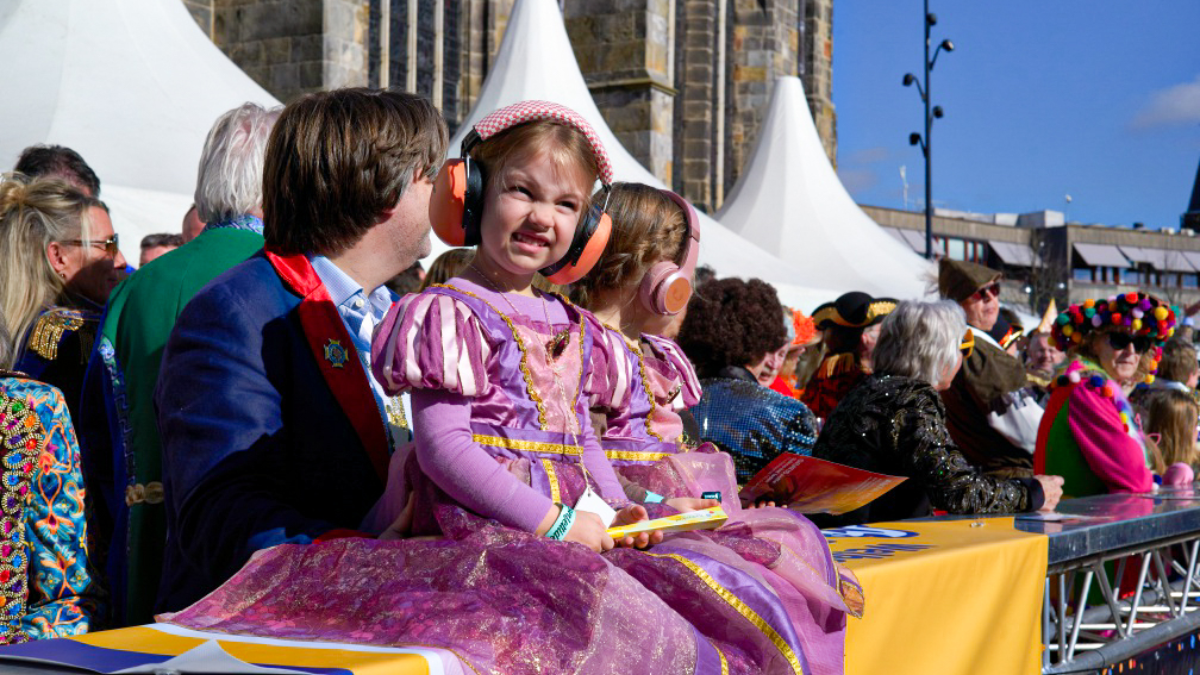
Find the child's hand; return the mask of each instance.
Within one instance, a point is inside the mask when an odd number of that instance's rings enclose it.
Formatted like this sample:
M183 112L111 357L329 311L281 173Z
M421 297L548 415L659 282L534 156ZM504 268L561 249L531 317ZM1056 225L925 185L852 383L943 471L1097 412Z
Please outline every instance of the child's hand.
M415 492L410 494L405 506L395 521L383 532L378 535L378 540L392 540L401 539L407 537L411 528L413 516L415 496Z
M682 513L700 510L720 506L721 502L716 499L703 499L697 498L684 497L669 499L665 501L667 505Z
M663 535L661 531L648 533L644 532L625 537L615 542L615 546L630 547L642 549L654 544L662 543ZM643 506L635 504L630 504L619 511L614 519L613 526L628 525L648 519L648 514Z
M606 551L614 547L614 541L608 534L600 518L596 514L585 511L576 511L576 520L564 538L564 541L577 542L589 547L596 552ZM643 509L643 518L645 514Z

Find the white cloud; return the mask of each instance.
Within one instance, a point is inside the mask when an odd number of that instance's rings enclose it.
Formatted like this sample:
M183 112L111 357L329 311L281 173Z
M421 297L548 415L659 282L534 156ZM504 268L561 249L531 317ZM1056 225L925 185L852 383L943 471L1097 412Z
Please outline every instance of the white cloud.
M871 169L857 169L845 167L839 167L837 173L839 178L848 192L852 195L861 194L873 188L878 182L879 178L877 172Z
M1200 74L1193 81L1177 85L1155 92L1148 104L1132 119L1131 126L1135 129L1146 129L1200 123Z
M880 146L859 150L851 153L839 163L853 165L868 164L880 162L887 160L889 156L889 151L886 147Z

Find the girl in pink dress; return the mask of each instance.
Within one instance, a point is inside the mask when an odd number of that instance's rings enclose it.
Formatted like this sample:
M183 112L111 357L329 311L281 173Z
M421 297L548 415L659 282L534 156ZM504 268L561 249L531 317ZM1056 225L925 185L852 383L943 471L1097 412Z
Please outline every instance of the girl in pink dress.
M463 275L397 302L377 329L372 350L373 373L389 392L412 391L415 443L405 469L412 512L410 534L434 537L397 539L398 532L385 532L377 539L355 538L264 550L226 585L172 620L192 627L300 638L448 648L478 673L811 673L806 644L791 613L799 608L836 622L770 566L779 553L769 542L746 538L733 548L660 535L614 542L605 528L646 518L646 508L627 499L588 422L588 398L584 395L597 345L596 322L582 309L531 288L535 273L557 282L571 282L597 258L608 230L602 202L589 205L593 181L612 182L606 155L590 126L571 110L546 102L527 102L497 111L480 121L464 144L465 162L449 162L436 182L430 211L439 235L451 245L477 245L476 257ZM831 586L815 584L827 605L839 596Z
M852 574L835 563L819 530L802 515L781 508L741 509L732 459L708 443L697 445L685 435L681 412L700 401L700 385L693 367L676 343L659 335L686 309L701 234L692 206L676 194L640 184L617 183L607 201L614 228L608 246L592 272L572 287L577 300L595 313L597 339L592 351L592 371L586 389L597 434L630 499L649 504L661 502L680 510L701 509L719 502L705 498L717 494L730 518L721 529L669 538L668 543L702 553L721 547L736 552L751 544L773 551L767 559L731 559L730 563L752 574L763 567L773 570L781 598L798 593L806 599L806 608L788 605L789 614L814 674L842 672L846 615L861 613L862 592Z

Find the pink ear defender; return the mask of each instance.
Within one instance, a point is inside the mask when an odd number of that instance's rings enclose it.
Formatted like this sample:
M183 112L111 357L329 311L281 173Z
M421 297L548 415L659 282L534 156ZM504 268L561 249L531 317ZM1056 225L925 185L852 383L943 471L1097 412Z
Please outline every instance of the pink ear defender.
M692 277L698 260L700 235L697 215L692 205L679 195L671 191L660 191L684 211L688 230L684 243L683 266L671 261L662 261L653 265L643 279L639 288L639 296L643 305L650 311L661 315L670 316L676 315L685 308L692 294Z

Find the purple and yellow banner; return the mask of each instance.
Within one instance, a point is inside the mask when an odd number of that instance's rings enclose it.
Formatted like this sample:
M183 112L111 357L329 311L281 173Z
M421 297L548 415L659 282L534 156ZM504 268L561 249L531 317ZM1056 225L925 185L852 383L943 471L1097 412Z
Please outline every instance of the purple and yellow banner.
M847 675L957 673L1010 675L1039 673L1041 652L1040 616L1048 556L1047 537L1014 530L1012 517L971 520L885 523L824 530L835 559L851 568L861 581L866 599L865 616L860 620L850 619L847 633L846 670Z
M0 648L0 671L9 658L81 668L98 673L113 673L125 669L142 667L149 674L156 667L186 671L196 669L201 661L214 669L205 672L282 673L314 673L334 675L459 675L464 671L456 657L445 650L430 648L384 648L251 638L193 631L168 625L158 624L93 633L77 637L34 642Z

